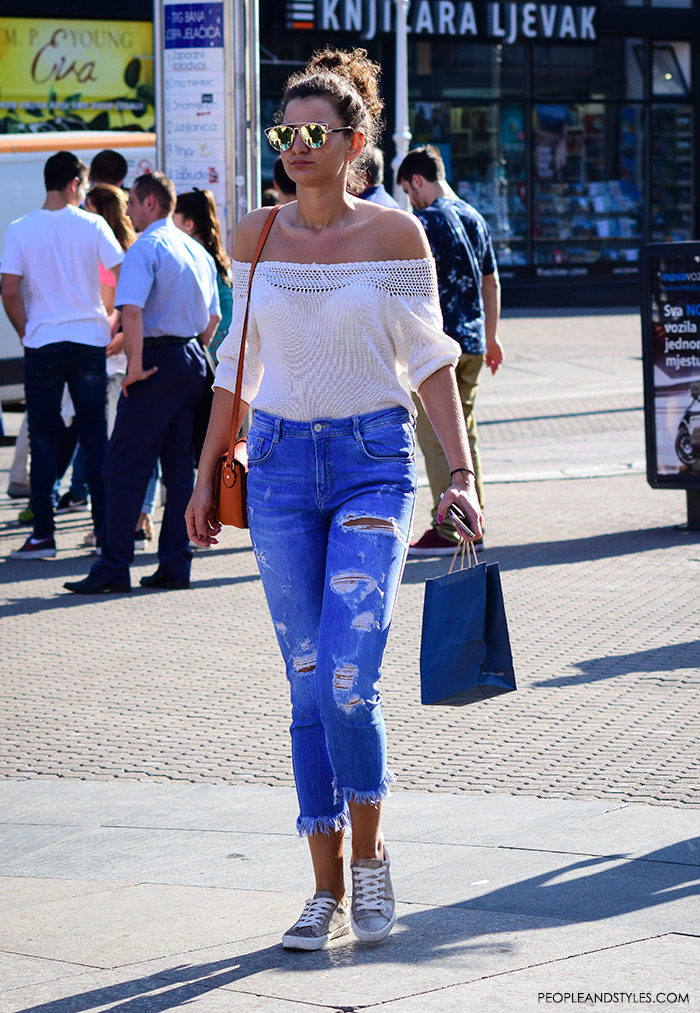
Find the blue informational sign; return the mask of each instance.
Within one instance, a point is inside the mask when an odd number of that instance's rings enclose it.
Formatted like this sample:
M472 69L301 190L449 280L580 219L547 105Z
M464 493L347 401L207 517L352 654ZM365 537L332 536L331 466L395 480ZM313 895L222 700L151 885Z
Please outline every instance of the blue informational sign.
M651 487L700 490L700 243L696 242L647 244L642 250L642 319L647 457L647 476Z
M214 195L220 216L224 216L226 204L226 103L224 29L223 2L185 3L165 1L163 7L164 57L163 63L164 149L166 173L173 181L179 194L194 188L210 190Z
M208 3L181 3L169 4L164 7L164 38L165 49L186 49L223 48L223 2L210 2Z

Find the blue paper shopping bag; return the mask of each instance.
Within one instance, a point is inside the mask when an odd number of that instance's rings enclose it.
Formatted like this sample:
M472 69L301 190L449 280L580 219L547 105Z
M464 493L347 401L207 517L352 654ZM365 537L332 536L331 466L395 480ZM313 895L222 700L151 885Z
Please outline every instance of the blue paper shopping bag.
M420 658L421 700L422 704L463 705L515 690L516 685L498 563L478 564L426 581Z

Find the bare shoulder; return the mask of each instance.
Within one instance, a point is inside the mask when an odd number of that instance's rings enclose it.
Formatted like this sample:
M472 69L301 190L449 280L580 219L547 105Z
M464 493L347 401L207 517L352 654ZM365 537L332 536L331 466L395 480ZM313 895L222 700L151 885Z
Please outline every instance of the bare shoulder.
M431 250L423 226L413 214L401 210L375 205L377 213L371 218L372 240L373 247L376 251L375 259L422 259L431 257Z
M243 263L251 263L263 228L271 212L271 208L263 207L250 212L243 217L236 227L234 246L234 259Z

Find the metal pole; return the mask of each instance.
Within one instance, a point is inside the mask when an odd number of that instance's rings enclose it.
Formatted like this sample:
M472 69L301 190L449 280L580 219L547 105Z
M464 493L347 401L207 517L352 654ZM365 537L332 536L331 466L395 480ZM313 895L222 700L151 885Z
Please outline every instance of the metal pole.
M399 167L410 147L411 135L409 124L408 101L407 19L409 4L409 0L395 0L396 16L396 77L395 100L395 130L393 137L395 148L395 156L392 162L392 184L394 196L402 208L408 209L409 203L406 195L396 181L396 176Z
M247 114L247 209L258 208L261 202L260 137L260 86L259 5L258 0L248 0L246 26L246 82Z
M155 115L156 143L156 168L161 172L165 170L165 135L163 54L164 50L163 13L163 0L154 0L153 7L153 41L154 63Z
M696 489L686 489L687 507L687 530L696 531L700 530L700 490Z
M246 75L246 0L233 0L234 16L233 43L233 83L234 113L233 120L235 161L234 194L235 192L234 221L237 222L249 211L247 185L247 126Z
M236 212L236 156L235 77L234 54L235 26L234 0L224 0L224 63L226 128L225 134L226 196L225 221L226 249L231 256L233 249L233 239L237 217Z

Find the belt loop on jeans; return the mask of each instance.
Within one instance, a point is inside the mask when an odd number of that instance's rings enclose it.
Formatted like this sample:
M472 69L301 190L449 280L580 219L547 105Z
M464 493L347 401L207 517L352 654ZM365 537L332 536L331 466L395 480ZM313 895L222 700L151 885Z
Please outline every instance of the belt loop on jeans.
M357 442L362 442L362 436L360 424L360 417L356 415L352 417L353 429L353 433L355 438Z
M281 433L282 420L280 417L276 417L274 421L273 443L280 443Z

